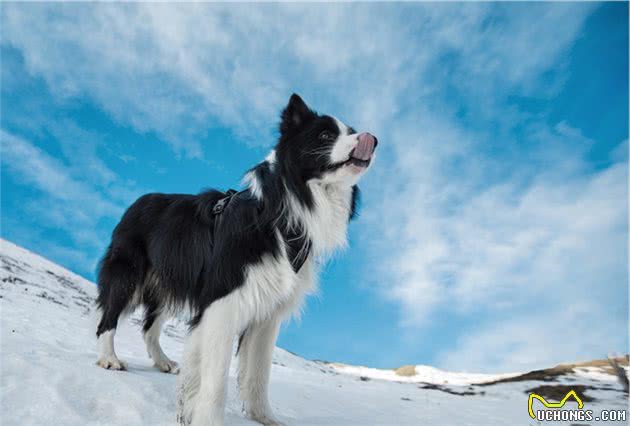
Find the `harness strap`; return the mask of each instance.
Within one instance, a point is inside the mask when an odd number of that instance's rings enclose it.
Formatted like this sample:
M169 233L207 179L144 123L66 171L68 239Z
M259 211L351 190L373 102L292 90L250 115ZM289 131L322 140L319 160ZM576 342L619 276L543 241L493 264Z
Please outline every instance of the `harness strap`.
M298 233L292 230L282 232L282 236L285 242L290 262L295 273L297 274L307 260L311 250L311 241L302 233Z

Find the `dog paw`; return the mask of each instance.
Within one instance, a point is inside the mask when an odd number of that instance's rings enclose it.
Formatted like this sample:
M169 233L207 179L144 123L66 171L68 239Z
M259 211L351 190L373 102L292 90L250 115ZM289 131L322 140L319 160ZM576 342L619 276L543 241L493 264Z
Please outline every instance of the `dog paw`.
M262 422L261 423L266 426L287 426L286 424L276 419L274 420L268 419Z
M257 421L263 425L268 426L287 426L286 424L274 418L273 419L265 417L266 418L259 420L255 420Z
M127 370L127 364L114 357L109 357L100 359L95 363L100 367L105 369L123 371Z
M279 420L272 414L257 414L251 413L247 416L251 419L263 425L268 426L287 426Z
M161 371L165 373L176 374L178 374L180 370L178 364L174 361L169 360L167 359L168 360L163 360L155 363L155 367L159 369Z

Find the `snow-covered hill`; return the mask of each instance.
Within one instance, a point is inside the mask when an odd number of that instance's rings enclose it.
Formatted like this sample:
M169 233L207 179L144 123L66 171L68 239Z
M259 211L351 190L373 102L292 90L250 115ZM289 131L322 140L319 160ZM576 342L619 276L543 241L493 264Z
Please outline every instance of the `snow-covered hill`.
M0 240L0 312L1 324L0 359L0 423L6 425L175 425L175 376L157 371L146 354L141 337L138 318L134 316L120 325L117 335L117 353L128 363L129 372L105 371L94 364L96 359L94 299L96 291L94 284L61 267L7 241ZM279 416L286 424L294 425L527 425L536 423L527 414L527 391L542 384L579 386L594 401L586 403L588 409L626 409L627 400L614 376L599 366L569 369L560 374L526 376L524 380L505 375L494 376L447 372L424 366L412 367L412 376L402 376L392 371L305 360L281 349L276 349L271 381L271 402ZM181 360L185 330L184 323L175 321L168 324L162 337L162 346L171 359ZM226 423L236 425L256 425L243 417L237 396L235 375L236 363L232 363ZM490 382L507 378L511 381L482 385L473 383Z

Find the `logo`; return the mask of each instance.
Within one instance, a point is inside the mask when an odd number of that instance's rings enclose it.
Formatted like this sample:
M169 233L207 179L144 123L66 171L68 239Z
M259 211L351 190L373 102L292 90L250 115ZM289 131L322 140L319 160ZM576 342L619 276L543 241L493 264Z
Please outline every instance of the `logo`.
M562 408L570 397L574 398L578 405L578 409L583 409L584 405L582 399L578 396L574 390L570 390L563 399L559 402L548 402L545 398L538 394L534 393L530 393L528 401L528 408L529 414L532 419L536 419L533 409L533 404L534 398L538 400L542 403L544 407L549 408Z
M555 422L580 421L626 421L628 411L624 410L602 410L595 414L592 410L584 409L583 399L579 396L574 389L570 389L567 393L559 402L549 402L542 395L535 393L530 393L528 400L528 412L530 417L538 422L549 421ZM561 410L571 398L577 403L577 409L565 409ZM538 400L543 406L543 408L535 411L533 407L534 400Z

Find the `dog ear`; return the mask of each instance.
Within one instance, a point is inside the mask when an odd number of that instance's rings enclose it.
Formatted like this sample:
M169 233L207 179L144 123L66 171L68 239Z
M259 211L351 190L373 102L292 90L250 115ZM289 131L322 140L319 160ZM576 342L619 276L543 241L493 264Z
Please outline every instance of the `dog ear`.
M281 135L285 136L290 134L301 128L301 127L312 119L316 117L316 115L306 104L299 95L293 93L291 96L287 105L283 111L281 117L280 129Z

